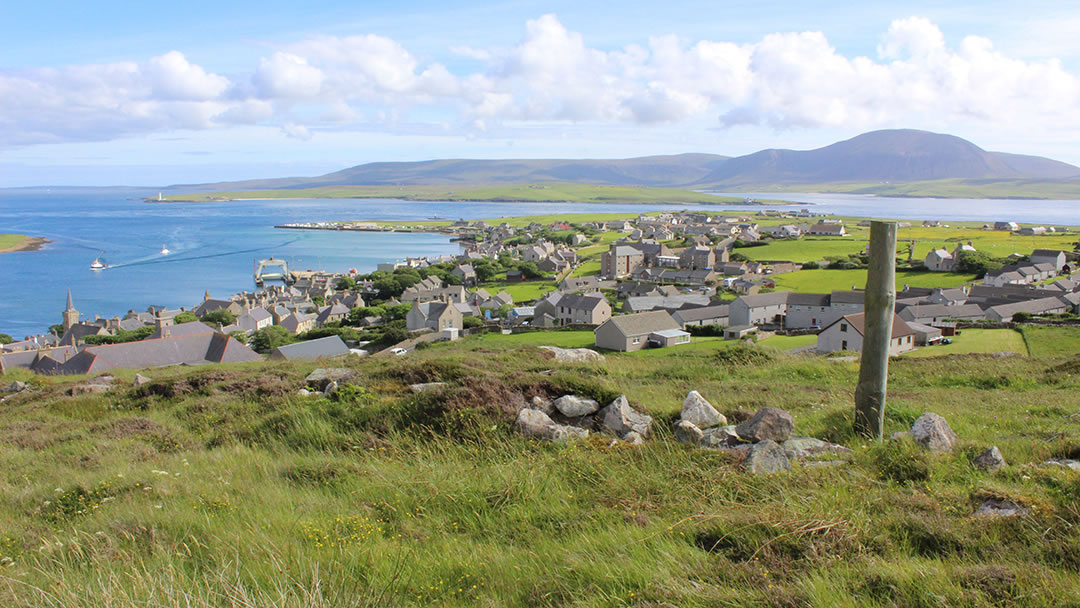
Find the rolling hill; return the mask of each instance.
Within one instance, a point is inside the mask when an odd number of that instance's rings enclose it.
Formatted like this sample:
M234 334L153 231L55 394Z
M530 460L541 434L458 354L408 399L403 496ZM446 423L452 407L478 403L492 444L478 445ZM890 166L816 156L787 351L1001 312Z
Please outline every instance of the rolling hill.
M949 187L941 196L957 196L956 191L991 197L999 184L1005 196L1045 197L1045 193L1068 198L1080 198L1080 167L1041 157L987 151L960 137L915 130L880 130L812 150L769 149L738 157L694 153L621 159L511 159L501 160L451 159L410 162L378 162L359 165L317 177L299 177L171 186L172 190L181 192L289 190L357 186L438 186L515 185L559 182L595 185L748 191L759 190L853 191L888 194L899 184L919 184L919 192L934 196L936 182Z

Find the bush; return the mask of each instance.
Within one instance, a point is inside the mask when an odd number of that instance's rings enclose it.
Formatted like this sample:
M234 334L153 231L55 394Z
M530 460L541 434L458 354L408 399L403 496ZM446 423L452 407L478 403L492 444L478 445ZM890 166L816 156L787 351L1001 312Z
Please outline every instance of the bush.
M716 352L715 359L719 365L735 366L764 365L776 359L773 354L757 347L741 343L733 347Z
M253 334L249 345L258 352L265 353L280 346L296 342L297 338L288 332L285 328L275 325L257 331Z
M928 480L931 476L931 466L927 452L909 440L890 440L873 447L870 452L870 456L880 479L895 481L903 484Z
M722 337L724 334L724 327L716 324L709 325L705 325L695 326L689 325L685 327L685 330L693 336L699 336Z
M483 326L484 323L482 318L478 316L469 316L463 318L462 324L464 329L474 328Z
M0 333L0 345L10 344L14 340L9 334Z
M821 268L820 264L816 262L807 262L802 265L802 270L816 270Z
M218 324L225 326L233 324L237 316L226 309L219 309L214 311L209 312L201 317L200 321L209 325Z

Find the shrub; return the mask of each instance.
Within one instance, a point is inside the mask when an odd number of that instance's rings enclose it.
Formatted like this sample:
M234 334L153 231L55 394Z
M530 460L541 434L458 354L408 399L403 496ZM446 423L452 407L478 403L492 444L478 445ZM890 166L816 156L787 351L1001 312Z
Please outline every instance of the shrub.
M873 447L870 452L870 456L880 479L895 481L901 484L928 480L931 476L931 466L927 452L909 440L890 440Z
M717 352L714 358L718 364L728 366L739 366L762 365L768 364L774 360L775 356L771 353L751 345L741 343L733 347Z

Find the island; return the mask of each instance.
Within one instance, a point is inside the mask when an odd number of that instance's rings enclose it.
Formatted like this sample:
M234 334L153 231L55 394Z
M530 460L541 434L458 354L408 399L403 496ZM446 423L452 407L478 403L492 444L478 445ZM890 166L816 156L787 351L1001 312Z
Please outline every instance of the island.
M47 239L42 237L34 237L18 234L0 234L0 254L5 253L28 251L36 251L42 248L42 246L51 242Z

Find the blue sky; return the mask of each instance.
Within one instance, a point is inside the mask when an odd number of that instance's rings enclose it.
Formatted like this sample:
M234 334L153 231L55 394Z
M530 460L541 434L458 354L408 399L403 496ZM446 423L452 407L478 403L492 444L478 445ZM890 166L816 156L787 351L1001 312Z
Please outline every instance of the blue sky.
M989 149L1044 155L1080 164L1075 138L1080 104L1080 9L1075 2L830 3L825 7L775 0L748 2L625 2L621 4L522 0L502 2L270 2L102 3L70 2L7 3L0 23L0 187L48 184L151 185L321 173L369 161L462 157L620 157L693 151L736 155L771 147L811 148L878 128L919 128L956 134Z

